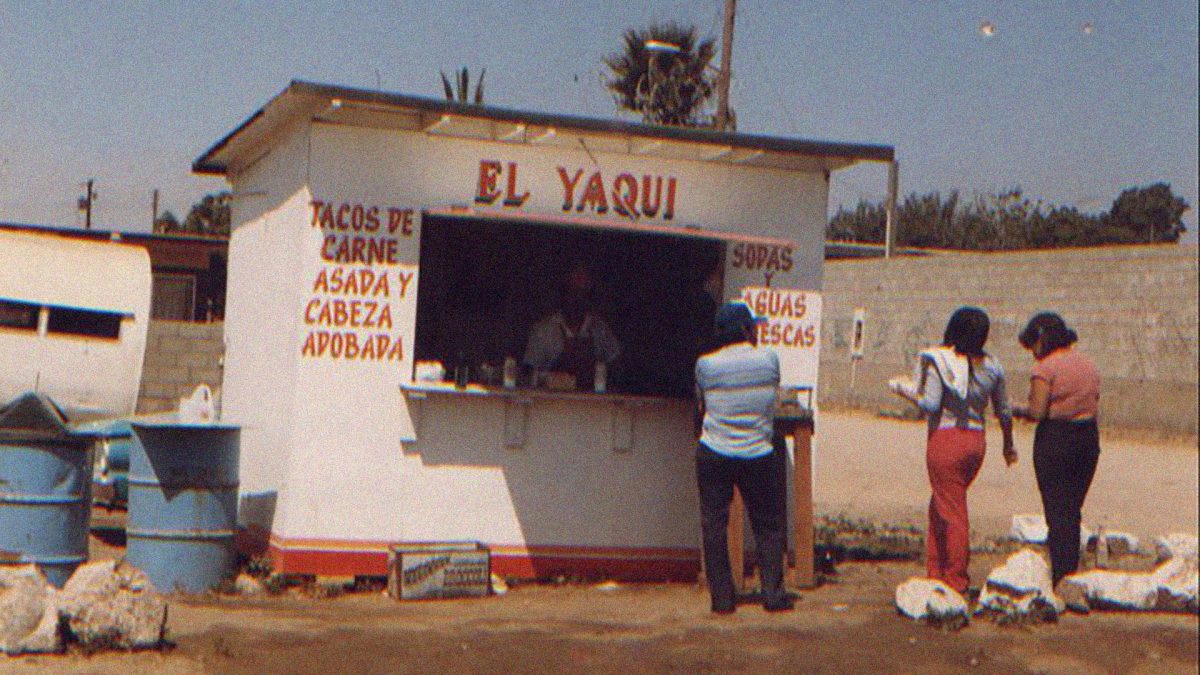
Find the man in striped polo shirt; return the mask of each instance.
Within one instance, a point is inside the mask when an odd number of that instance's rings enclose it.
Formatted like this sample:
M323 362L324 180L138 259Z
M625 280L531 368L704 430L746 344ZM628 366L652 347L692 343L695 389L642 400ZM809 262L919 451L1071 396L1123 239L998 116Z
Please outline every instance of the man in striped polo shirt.
M717 349L701 356L696 363L695 377L702 428L696 453L697 484L699 489L705 570L710 591L712 611L721 615L734 612L737 604L728 552L727 527L735 484L747 507L756 542L764 607L769 611L788 611L794 606L783 585L783 557L786 544L785 462L773 446L773 416L780 379L779 357L772 350L757 347L757 325L761 322L744 302L732 302L719 307L715 319Z

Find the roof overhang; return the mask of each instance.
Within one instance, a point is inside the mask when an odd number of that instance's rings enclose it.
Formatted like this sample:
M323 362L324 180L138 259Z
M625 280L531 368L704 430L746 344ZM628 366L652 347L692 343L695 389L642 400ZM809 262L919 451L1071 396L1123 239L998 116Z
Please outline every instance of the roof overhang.
M616 120L545 114L294 80L280 93L196 159L191 168L195 173L225 175L238 166L249 164L271 146L273 138L295 122L307 120L344 125L422 132L430 135L559 148L583 149L589 152L613 152L665 159L679 159L800 171L837 170L864 161L887 162L894 160L893 146L843 143L725 132L699 128L656 126Z

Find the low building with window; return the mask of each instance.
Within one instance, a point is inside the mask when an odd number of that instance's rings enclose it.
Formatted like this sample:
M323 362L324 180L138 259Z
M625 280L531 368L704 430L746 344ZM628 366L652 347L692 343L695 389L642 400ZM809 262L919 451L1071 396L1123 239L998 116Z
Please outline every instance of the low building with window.
M228 239L221 237L170 235L130 232L91 230L0 222L0 231L49 234L62 237L98 241L117 241L144 247L149 255L153 278L152 318L162 320L204 322L220 320L224 315Z

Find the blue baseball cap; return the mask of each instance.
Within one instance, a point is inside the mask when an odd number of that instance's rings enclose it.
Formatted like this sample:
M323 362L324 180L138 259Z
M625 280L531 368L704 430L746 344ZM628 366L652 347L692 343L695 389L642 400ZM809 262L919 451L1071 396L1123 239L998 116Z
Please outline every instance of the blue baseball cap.
M750 328L767 323L767 319L756 315L744 301L731 301L718 308L715 317L715 325L718 330L726 330L742 328Z

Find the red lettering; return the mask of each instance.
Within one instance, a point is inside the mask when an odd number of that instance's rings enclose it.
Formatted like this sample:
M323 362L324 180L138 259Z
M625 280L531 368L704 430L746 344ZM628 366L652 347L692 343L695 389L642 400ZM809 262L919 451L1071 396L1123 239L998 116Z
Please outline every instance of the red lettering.
M667 193L666 204L663 215L663 220L672 220L674 216L676 192L676 177L669 177L667 183Z
M394 233L398 230L405 236L412 236L413 228L413 209L408 209L388 208L388 233Z
M400 335L393 336L385 333L361 334L351 331L321 331L309 331L302 345L301 355L314 358L325 357L336 359L367 361L403 361L403 342Z
M320 214L325 203L320 200L313 200L309 202L312 209L311 227L319 227L320 218Z
M492 160L480 160L477 191L475 198L476 203L489 204L494 203L501 193L497 185L497 180L502 170L500 162Z
M591 208L595 213L602 214L607 212L608 208L607 198L605 194L605 190L601 173L597 171L590 177L585 189L584 193L577 207L577 211L582 211L586 208Z
M662 177L658 176L654 177L655 191L655 196L652 204L650 200L651 175L643 175L642 184L642 214L648 217L654 217L657 213L660 207L662 198Z
M407 272L401 271L397 273L400 284L400 290L399 297L402 298L406 297L408 285L412 280L414 276L413 272Z
M564 189L564 193L562 210L565 212L571 210L574 205L574 191L583 173L583 169L579 169L575 174L573 178L568 177L566 169L560 166L557 170Z
M636 178L627 172L618 175L614 182L612 193L614 210L619 214L635 220L640 216L637 206L638 192L638 184Z
M529 197L530 193L526 190L523 194L517 195L517 164L511 161L508 165L508 172L506 190L506 195L502 205L509 207L521 207Z
M802 293L797 295L793 296L793 306L792 308L794 316L798 319L804 317L807 309L806 304L806 296Z

